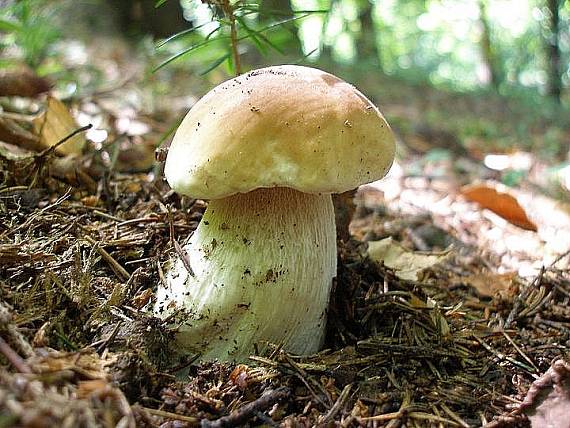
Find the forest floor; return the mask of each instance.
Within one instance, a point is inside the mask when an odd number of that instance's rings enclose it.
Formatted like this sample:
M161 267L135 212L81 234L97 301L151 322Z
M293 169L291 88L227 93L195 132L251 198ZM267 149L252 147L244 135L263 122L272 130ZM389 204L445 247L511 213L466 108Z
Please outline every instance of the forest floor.
M175 255L174 238L182 240L196 227L207 203L180 197L168 188L154 159L154 151L174 124L209 85L172 70L149 78L138 63L116 59L123 56L98 51L104 81L117 82L67 97L59 85L52 98L4 98L0 130L13 130L0 147L0 426L158 427L272 425L295 426L483 426L492 427L557 425L570 396L570 212L567 176L551 166L562 149L554 143L547 161L537 148L545 141L568 141L570 129L559 125L553 138L551 118L541 120L497 97L485 97L412 87L385 77L367 77L356 83L377 102L399 136L398 158L387 179L359 188L352 203L345 197L344 214L350 216L350 238L339 242L338 273L330 306L326 350L309 357L292 356L274 346L240 365L173 358L173 332L150 314L154 291L163 278L163 265ZM504 147L517 138L514 122L524 122L532 128L529 140L516 149ZM65 143L61 138L87 123L92 125ZM36 111L49 112L38 123Z

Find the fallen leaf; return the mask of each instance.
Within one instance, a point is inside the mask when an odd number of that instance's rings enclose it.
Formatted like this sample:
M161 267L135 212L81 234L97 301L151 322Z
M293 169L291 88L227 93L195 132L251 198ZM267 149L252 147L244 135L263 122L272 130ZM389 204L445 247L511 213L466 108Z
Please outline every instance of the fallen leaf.
M35 372L44 374L60 372L69 370L77 374L80 378L89 380L100 379L106 379L108 375L104 368L101 360L97 354L91 350L79 352L52 352L47 355L42 357L32 358L29 361Z
M16 161L26 159L31 157L31 152L21 147L0 141L0 157L12 161Z
M484 185L468 185L461 188L461 194L468 200L479 203L482 207L488 209L513 224L526 230L537 231L537 226L528 218L526 213L520 205L515 197L508 193L499 191L494 188Z
M111 389L111 387L106 379L95 379L91 380L83 381L78 382L77 397L81 399L87 398L94 395L100 395L104 391Z
M234 369L230 374L229 378L232 383L237 386L242 390L246 389L248 385L247 381L248 377L248 372L249 368L247 365L239 364Z
M82 202L84 206L93 207L94 207L98 206L101 201L100 200L98 196L93 195L89 195L82 198L81 197L81 202Z
M132 304L135 308L140 309L141 309L149 302L153 295L154 294L152 288L148 288L138 293L132 300Z
M126 172L138 172L151 170L155 163L155 146L153 142L145 140L139 137L132 137L129 141L122 144L118 155L116 167L117 171Z
M9 144L26 150L39 151L43 150L43 147L40 142L38 136L19 125L16 121L0 117L0 142Z
M474 288L479 296L482 297L497 299L501 301L510 301L519 293L519 288L515 279L517 275L513 272L502 274L495 274L491 273L485 274L477 274L460 278L461 282Z
M449 255L451 251L435 252L415 252L407 249L391 238L386 238L379 241L370 241L368 244L368 254L371 259L377 261L383 261L385 265L393 269L398 277L405 280L418 280L424 270L437 264L445 260Z
M570 364L563 360L557 360L552 365L541 377L533 382L525 398L516 413L522 412L527 415L532 428L552 427L563 428L570 428L570 418L568 418L570 406Z
M0 96L10 96L35 97L40 94L49 91L52 85L50 81L45 78L37 76L35 73L29 70L19 70L15 71L6 71L0 72Z
M441 337L446 338L450 338L451 330L446 319L442 314L438 304L434 299L428 297L426 306L431 309L430 313L430 317L436 329L439 333Z
M78 129L79 127L66 106L62 102L55 98L50 96L47 101L47 109L33 120L35 133L39 135L41 144L46 148L54 146L74 131ZM86 142L84 134L79 133L55 149L57 153L65 155L74 154L80 154Z
M55 177L72 185L77 186L77 185L82 186L89 190L90 193L96 193L97 189L97 183L91 175L92 173L97 174L86 166L86 157L75 154L70 154L62 157L55 157L48 165L49 176Z

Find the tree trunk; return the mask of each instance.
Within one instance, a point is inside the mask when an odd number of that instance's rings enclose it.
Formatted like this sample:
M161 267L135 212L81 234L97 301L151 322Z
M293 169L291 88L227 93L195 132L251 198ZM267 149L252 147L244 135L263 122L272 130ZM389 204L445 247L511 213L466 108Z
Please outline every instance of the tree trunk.
M150 34L157 38L164 38L186 29L190 28L192 24L184 19L182 8L178 0L170 0L165 3L159 8L155 8L156 0L108 0L108 4L118 13L121 30L125 33L131 35Z
M360 10L359 19L361 26L360 33L356 40L357 55L359 59L376 66L380 66L380 59L376 41L376 31L372 14L373 10L373 5L369 0L365 0Z
M482 55L487 69L489 73L491 86L492 85L496 90L502 82L502 72L497 55L496 51L494 48L491 37L491 25L490 25L487 13L487 0L479 0L480 21L482 28L481 45Z
M548 56L548 94L559 104L561 100L562 84L561 55L559 43L560 41L560 17L559 12L562 2L559 0L547 0L546 4L549 14L549 34L546 41L546 48Z

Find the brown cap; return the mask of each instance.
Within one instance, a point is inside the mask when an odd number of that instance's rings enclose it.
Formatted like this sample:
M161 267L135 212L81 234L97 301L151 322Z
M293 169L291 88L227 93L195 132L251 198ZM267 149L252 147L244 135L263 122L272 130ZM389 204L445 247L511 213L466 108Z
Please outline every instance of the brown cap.
M307 193L339 193L384 177L393 160L395 149L394 137L389 126L377 108L360 92L351 85L330 74L314 68L290 65L282 65L255 70L225 82L213 89L194 105L177 130L166 159L165 174L169 183L177 192L198 198L217 199L263 187L288 187Z

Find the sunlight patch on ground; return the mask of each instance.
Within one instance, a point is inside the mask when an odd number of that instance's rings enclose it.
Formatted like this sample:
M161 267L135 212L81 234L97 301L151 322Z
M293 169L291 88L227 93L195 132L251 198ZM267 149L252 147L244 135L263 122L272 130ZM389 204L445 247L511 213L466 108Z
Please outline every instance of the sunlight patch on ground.
M561 255L570 249L570 209L562 203L528 190L520 190L508 189L509 193L514 195L529 217L539 227L537 232L528 231L515 226L500 216L467 200L459 193L460 179L449 169L444 177L433 179L408 174L409 166L396 163L386 178L362 187L360 191L365 205L376 206L385 205L388 209L388 217L395 216L402 218L423 215L431 215L435 224L466 244L473 245L498 257L499 262L496 268L498 273L516 270L520 276L527 277L535 275L540 271L541 267L550 265ZM379 222L388 220L377 216L373 221Z

